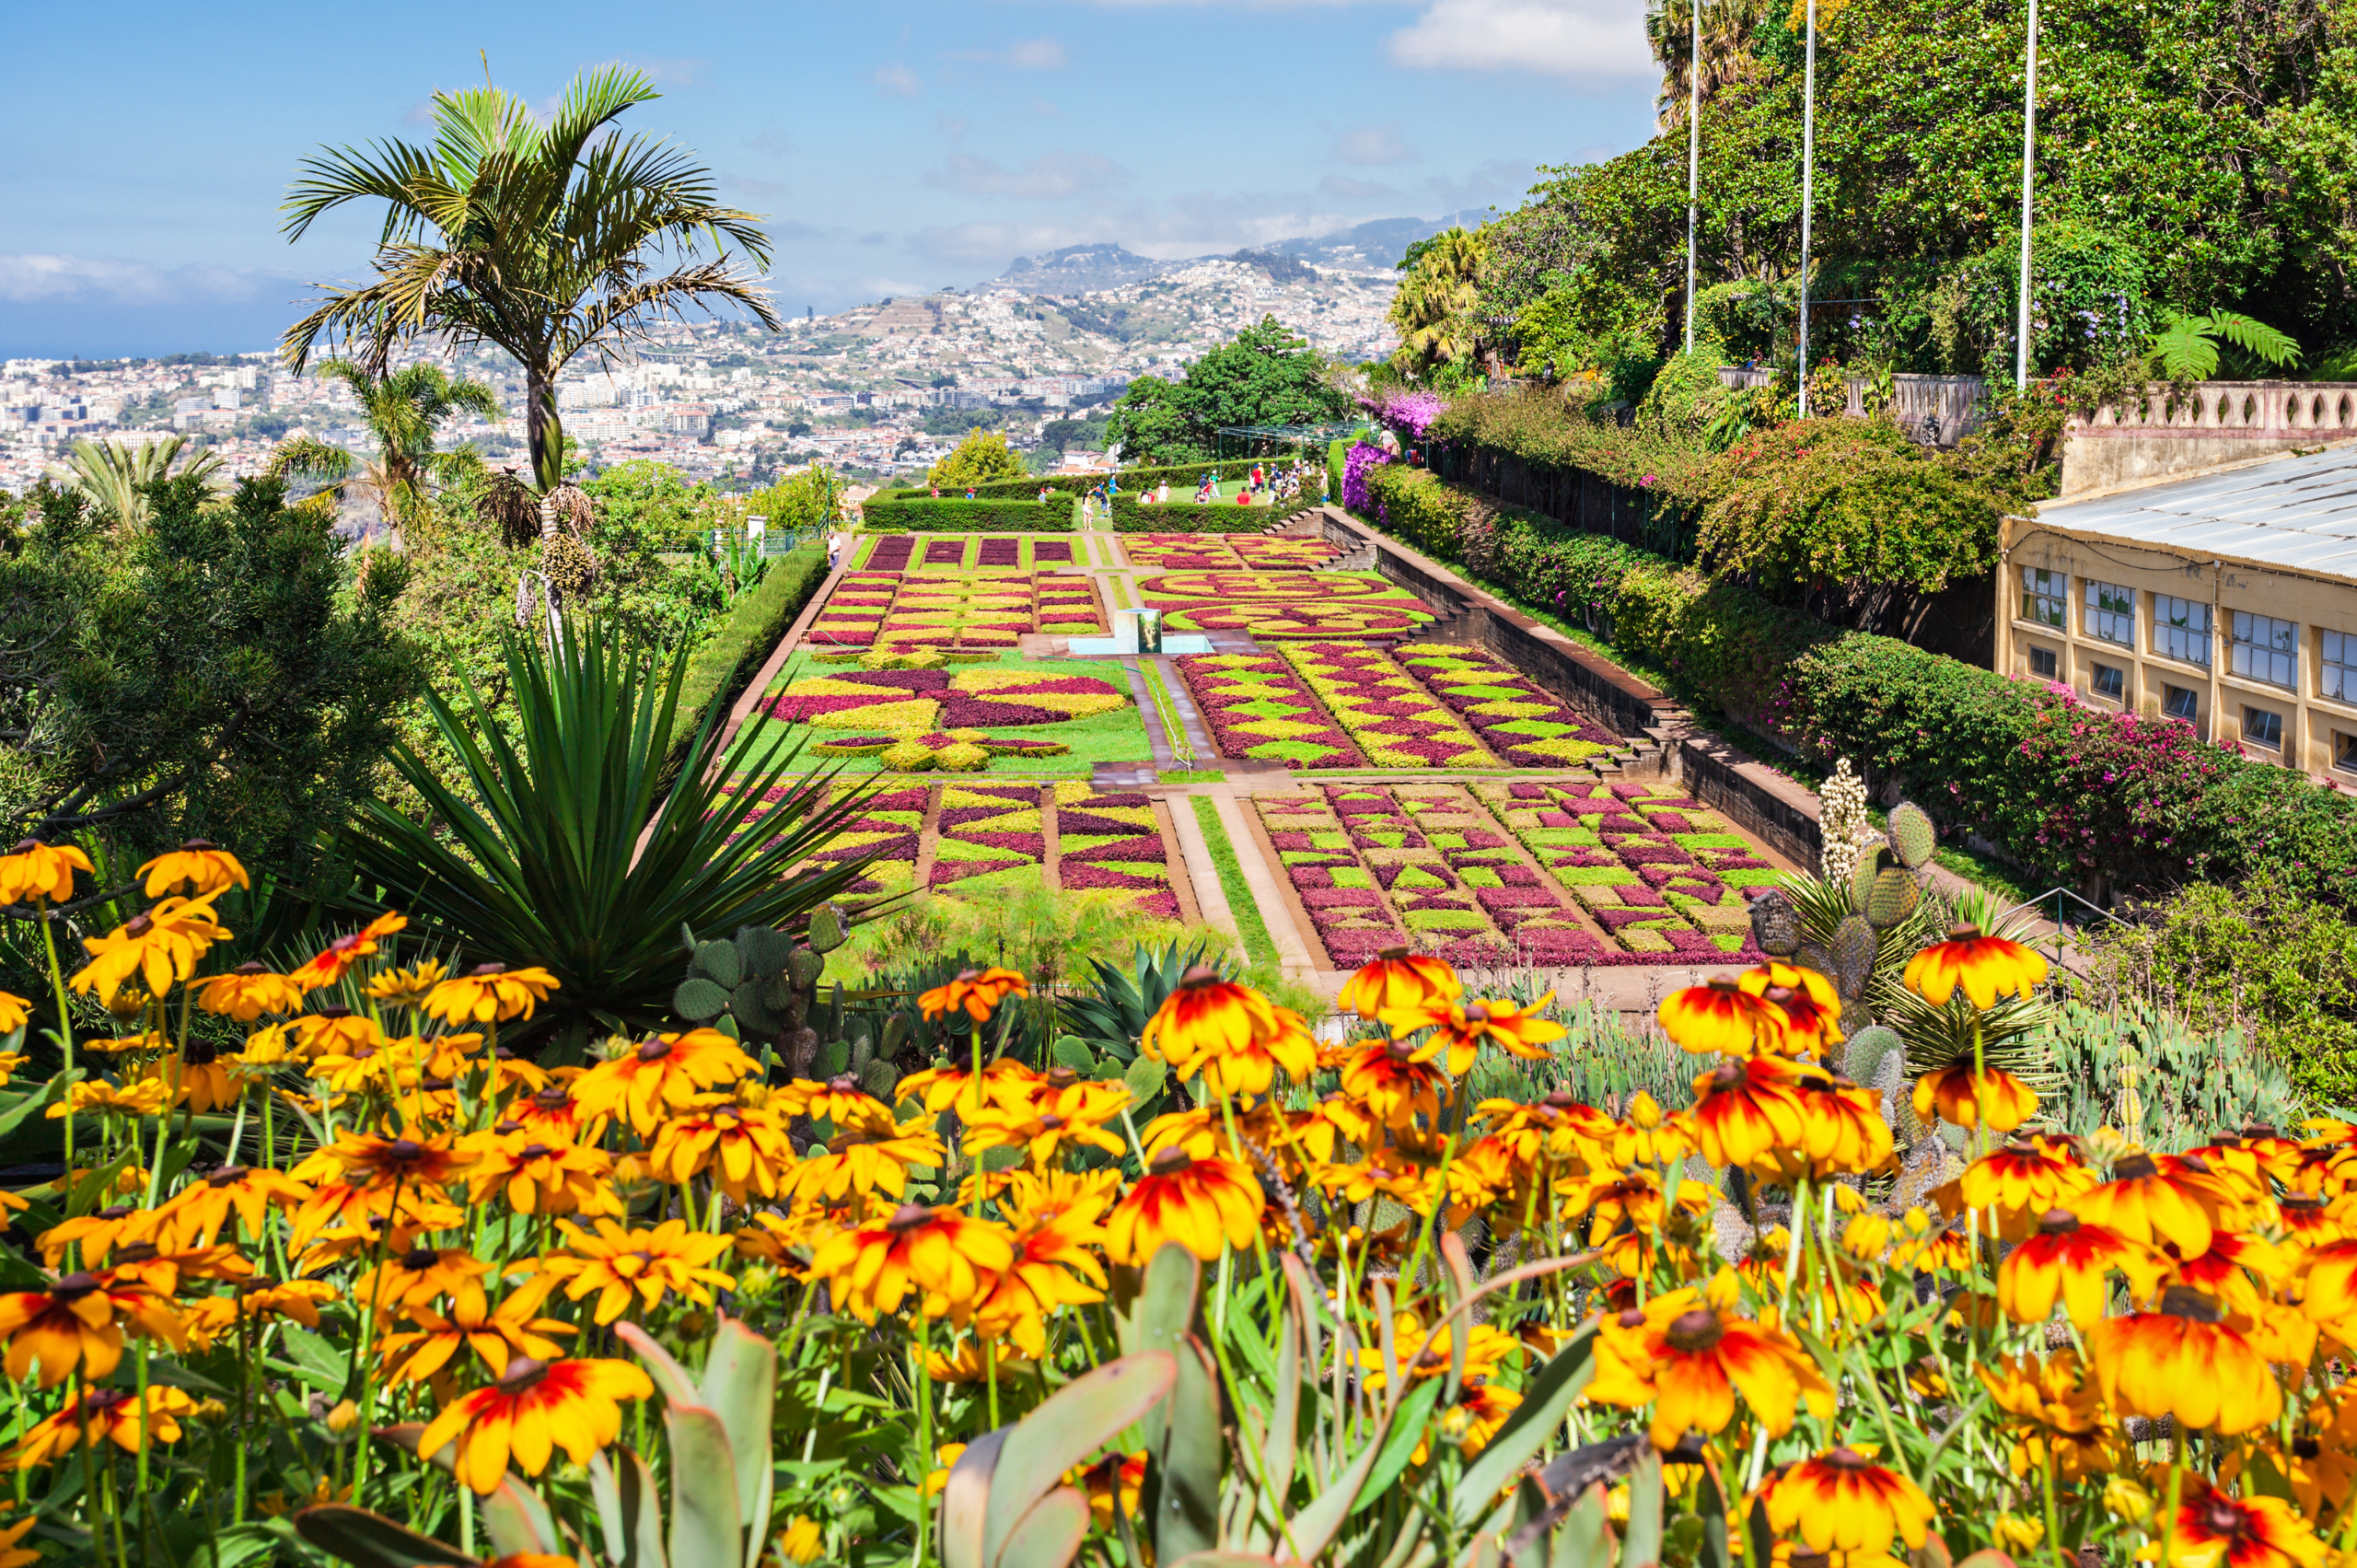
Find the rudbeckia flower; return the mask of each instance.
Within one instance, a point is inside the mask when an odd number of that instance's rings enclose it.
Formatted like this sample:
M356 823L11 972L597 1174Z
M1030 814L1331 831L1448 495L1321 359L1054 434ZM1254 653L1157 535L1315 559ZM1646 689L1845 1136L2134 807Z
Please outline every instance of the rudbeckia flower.
M822 1150L789 1166L784 1176L784 1188L800 1202L830 1202L852 1193L865 1194L879 1191L895 1199L906 1191L908 1169L918 1165L937 1167L945 1163L943 1141L922 1118L897 1126L886 1116L867 1120L865 1125L841 1126Z
M1769 1524L1781 1534L1796 1531L1812 1549L1821 1551L1887 1553L1895 1535L1910 1549L1922 1546L1934 1511L1931 1501L1910 1480L1848 1447L1839 1447L1782 1469L1760 1489Z
M1776 1436L1789 1430L1802 1400L1820 1419L1830 1419L1835 1408L1834 1394L1811 1357L1787 1334L1736 1315L1722 1303L1731 1301L1735 1283L1729 1278L1710 1292L1692 1286L1657 1296L1644 1307L1625 1311L1613 1326L1619 1331L1597 1338L1597 1376L1589 1391L1590 1398L1631 1408L1654 1403L1649 1433L1655 1446L1666 1452L1690 1429L1715 1434L1735 1419L1737 1391L1759 1422Z
M1036 1362L1047 1354L1045 1324L1062 1307L1088 1305L1103 1299L1106 1274L1093 1249L1103 1245L1107 1233L1093 1222L1109 1193L1101 1191L1092 1202L1062 1211L1036 1210L1015 1217L1011 1261L997 1273L988 1294L976 1308L974 1320L981 1334L1005 1338Z
M572 1091L579 1114L588 1117L614 1117L625 1120L644 1137L652 1137L659 1122L676 1110L692 1105L699 1097L758 1072L758 1064L726 1036L713 1028L697 1028L679 1033L656 1035L595 1066L574 1082Z
M1429 1002L1453 1000L1462 994L1462 985L1450 965L1438 958L1411 954L1405 947L1381 949L1375 958L1353 973L1344 983L1336 1000L1336 1008L1373 1021L1391 1011L1421 1007Z
M1140 1049L1152 1060L1167 1063L1184 1082L1203 1072L1213 1092L1224 1097L1266 1093L1279 1067L1295 1081L1306 1081L1316 1069L1317 1049L1300 1017L1275 1006L1253 988L1225 979L1209 966L1192 966L1143 1028Z
M1144 1264L1165 1242L1175 1242L1207 1262L1220 1258L1224 1246L1250 1247L1267 1200L1259 1181L1244 1166L1224 1157L1192 1158L1178 1148L1167 1148L1150 1157L1145 1171L1107 1221L1107 1252L1117 1261Z
M1844 1039L1838 1026L1841 1009L1838 990L1830 979L1818 971L1772 960L1742 973L1736 980L1738 990L1776 1005L1784 1014L1786 1050L1822 1050Z
M86 1384L106 1380L120 1362L125 1328L177 1346L182 1342L180 1325L169 1302L140 1283L118 1283L112 1274L80 1272L64 1275L46 1289L0 1295L0 1341L6 1343L5 1365L8 1376L21 1384L38 1361L40 1387L50 1389L78 1368Z
M182 1389L152 1385L141 1390L86 1387L64 1408L32 1426L5 1455L5 1461L20 1472L55 1462L85 1444L112 1443L125 1453L134 1454L150 1446L175 1444L182 1434L177 1418L193 1412L196 1402Z
M638 1367L615 1360L540 1360L524 1356L511 1361L496 1383L453 1400L427 1427L419 1439L418 1453L431 1458L456 1443L454 1471L460 1481L483 1495L498 1488L511 1462L526 1475L538 1475L546 1468L553 1448L561 1447L575 1463L585 1464L619 1434L622 1419L618 1401L646 1399L654 1392L652 1382Z
M2026 1000L2047 980L2048 960L2032 949L2007 938L1983 935L1976 925L1963 924L1952 928L1947 940L1926 947L1911 958L1902 976L1903 983L1935 1006L1945 1006L1960 984L1975 1007L1985 1012L1994 1006L1998 994L2015 994Z
M1975 1368L1994 1403L2017 1423L2009 1466L2015 1476L2040 1475L2050 1454L2060 1479L2072 1482L2111 1469L2114 1458L2110 1433L2094 1379L2087 1375L2075 1349L2065 1347L2043 1356L2013 1355Z
M2106 1401L2116 1411L2154 1418L2172 1416L2186 1427L2233 1436L2273 1423L2281 1412L2282 1392L2266 1361L2239 1331L2225 1324L2218 1304L2191 1288L2174 1285L2164 1292L2158 1310L2107 1318L2096 1324L2086 1336Z
M2012 1139L1968 1165L1958 1180L1956 1188L1960 1208L1994 1212L1996 1236L2006 1241L2020 1241L2031 1234L2048 1210L2071 1207L2073 1198L2098 1183L2098 1174L2077 1162L2068 1140L2033 1137Z
M1926 1073L1915 1085L1911 1101L1917 1117L1928 1122L1933 1117L1968 1129L1981 1125L1995 1132L2009 1132L2019 1127L2036 1109L2039 1098L2028 1086L2011 1074L1991 1067L1977 1075L1968 1062Z
M0 859L0 905L41 902L55 904L69 902L73 895L73 873L77 870L95 876L95 867L82 850L71 844L49 845L29 837Z
M29 1003L28 999L0 991L0 1035L11 1034L24 1027L29 1015Z
M70 1086L63 1100L48 1108L44 1118L52 1120L88 1113L142 1118L161 1115L169 1098L164 1084L145 1079L119 1087L102 1079L87 1079Z
M287 1028L300 1048L311 1057L342 1056L357 1057L384 1044L386 1038L374 1018L340 1005L329 1005L291 1021Z
M545 968L530 967L512 970L498 962L475 966L467 975L446 980L436 986L423 1004L425 1012L455 1027L471 1023L503 1022L517 1017L530 1018L538 1003L561 984Z
M164 1086L173 1106L186 1106L200 1115L235 1105L243 1093L242 1085L233 1079L212 1040L191 1038L182 1052L158 1058L143 1068L140 1075Z
M511 1293L495 1309L491 1307L480 1282L469 1280L455 1292L447 1316L415 1306L407 1314L414 1329L386 1335L380 1346L389 1382L423 1382L442 1370L461 1347L471 1349L496 1378L519 1356L548 1360L562 1356L564 1347L547 1336L577 1332L575 1325L535 1316L554 1280L529 1283Z
M263 1014L290 1014L301 1008L304 993L294 981L256 961L248 961L229 972L203 980L192 987L199 1007L245 1024L253 1022Z
M955 1208L904 1204L885 1220L840 1231L815 1248L808 1272L810 1278L827 1280L839 1304L865 1322L895 1313L912 1294L923 1315L964 1324L996 1279L1014 1260L1014 1248L1004 1226L962 1214Z
M984 1023L1008 995L1028 996L1028 981L1019 971L994 967L985 970L965 970L942 986L923 993L918 999L924 1018L935 1021L963 1012L973 1024Z
M352 1279L349 1297L354 1302L389 1314L430 1304L437 1296L453 1294L489 1271L489 1265L459 1247L438 1249L421 1244L393 1249L382 1262Z
M2000 1309L2021 1323L2043 1324L2049 1319L2059 1295L2072 1322L2084 1333L2103 1318L2108 1293L2107 1277L2115 1269L2129 1275L2134 1294L2147 1294L2166 1265L2146 1247L2102 1225L2084 1222L2067 1209L2056 1208L2044 1214L2036 1232L2011 1250L1998 1268L1997 1296Z
M315 990L339 981L354 964L377 953L378 941L406 928L407 917L389 911L358 931L335 939L325 948L288 976L306 990Z
M2083 1218L2153 1246L2169 1245L2182 1257L2196 1257L2209 1250L2213 1230L2240 1224L2240 1206L2234 1193L2197 1159L2135 1153L2113 1162L2111 1181L2095 1187L2073 1202L2073 1207Z
M1807 1135L1795 1083L1805 1071L1797 1063L1775 1055L1758 1055L1727 1062L1695 1079L1696 1106L1693 1112L1698 1144L1704 1158L1715 1166L1736 1165L1769 1179L1790 1179L1805 1169Z
M770 1200L789 1185L798 1159L778 1120L779 1113L767 1107L744 1106L721 1097L710 1097L711 1102L687 1110L667 1121L648 1156L648 1167L657 1179L682 1186L697 1175L710 1170L731 1200L743 1204L750 1192Z
M212 945L234 935L218 923L207 896L197 900L168 898L104 936L84 938L84 946L92 959L71 978L75 992L95 993L101 1005L111 1004L125 981L137 975L151 996L162 997L178 982L193 975L198 962Z
M1720 977L1701 986L1685 988L1672 993L1658 1005L1657 1021L1668 1038L1688 1052L1736 1056L1783 1052L1790 1020L1781 1005L1743 989L1736 980Z
M619 1214L623 1209L610 1184L614 1162L602 1149L521 1132L502 1134L495 1131L469 1141L477 1158L467 1173L470 1203L481 1205L498 1193L515 1212L526 1214Z
M1132 1098L1125 1086L1117 1081L1077 1083L1045 1094L1024 1108L982 1107L968 1117L964 1146L969 1155L997 1147L1021 1147L1037 1168L1051 1169L1067 1148L1094 1147L1118 1157L1127 1151L1122 1137L1107 1130L1105 1124L1120 1115Z
M1382 1016L1397 1039L1408 1039L1421 1030L1431 1030L1418 1049L1418 1060L1426 1060L1445 1051L1448 1073L1460 1078L1473 1066L1480 1043L1488 1040L1512 1055L1527 1059L1551 1060L1545 1044L1564 1038L1569 1031L1562 1026L1538 1016L1554 1001L1551 990L1525 1009L1510 1000L1495 999L1463 1002L1436 997L1418 1005L1387 1011Z
M927 1068L902 1077L894 1090L894 1103L920 1098L928 1114L955 1109L961 1120L982 1101L1000 1104L1016 1104L1028 1101L1042 1076L1009 1055L985 1063L979 1081L969 1070L953 1067ZM798 1082L783 1092L789 1099L802 1086ZM796 1104L788 1114L810 1113Z
M331 1168L340 1166L345 1180L380 1190L400 1187L441 1187L456 1179L475 1162L476 1155L455 1145L448 1134L429 1135L413 1129L395 1137L345 1132L334 1144L318 1152L293 1174L302 1179L317 1167Z
M2328 1558L2328 1547L2296 1509L2280 1498L2258 1495L2239 1499L2228 1496L2197 1475L2187 1478L2175 1522L2175 1554L2171 1568L2319 1568Z
M1433 1124L1439 1121L1441 1095L1448 1087L1442 1064L1426 1059L1404 1040L1373 1041L1353 1050L1341 1066L1341 1092L1358 1102L1373 1119L1397 1131L1410 1128L1420 1114Z
M598 1292L593 1320L601 1327L618 1318L636 1295L643 1309L653 1309L667 1294L676 1293L700 1306L712 1305L708 1285L733 1286L733 1277L708 1265L732 1244L729 1237L690 1231L684 1221L671 1218L650 1229L627 1230L613 1219L598 1218L594 1237L568 1219L557 1222L566 1237L567 1250L546 1258L541 1268L552 1277L567 1281L567 1299L576 1301Z
M371 976L364 988L366 995L384 1005L397 1007L413 1007L423 1003L447 977L447 966L438 961L422 960L412 968L389 968Z
M199 897L225 890L232 886L250 889L250 877L235 855L203 839L192 839L141 865L137 870L145 877L145 895L151 900L186 887L190 895Z
M1803 1148L1815 1176L1840 1173L1861 1174L1879 1169L1888 1161L1893 1150L1893 1132L1878 1113L1875 1096L1852 1082L1805 1070L1792 1080L1793 1093L1800 1109L1804 1139Z
M223 1166L180 1190L157 1211L167 1245L175 1248L212 1245L233 1213L241 1223L245 1237L258 1244L262 1240L264 1220L271 1207L291 1212L313 1196L310 1187L270 1167Z

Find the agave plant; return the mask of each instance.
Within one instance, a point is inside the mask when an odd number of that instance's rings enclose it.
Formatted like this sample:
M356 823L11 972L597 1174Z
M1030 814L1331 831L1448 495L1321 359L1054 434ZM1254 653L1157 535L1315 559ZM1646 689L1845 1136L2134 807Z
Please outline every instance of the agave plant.
M366 807L348 845L364 878L427 933L470 952L547 968L561 983L534 1018L505 1032L510 1043L561 1037L576 1051L595 1027L635 1032L666 1019L679 976L679 932L729 932L747 925L805 932L809 916L865 873L859 858L795 872L865 807L856 792L828 798L834 772L794 778L800 748L754 728L724 749L713 713L687 744L675 785L666 786L689 650L679 648L665 668L588 621L570 625L549 649L526 638L510 641L505 662L515 706L513 738L491 719L489 703L469 685L466 714L430 691L425 699L435 726L463 767L464 791L447 785L415 752L398 747L391 765L425 800L429 819L417 822L377 802Z

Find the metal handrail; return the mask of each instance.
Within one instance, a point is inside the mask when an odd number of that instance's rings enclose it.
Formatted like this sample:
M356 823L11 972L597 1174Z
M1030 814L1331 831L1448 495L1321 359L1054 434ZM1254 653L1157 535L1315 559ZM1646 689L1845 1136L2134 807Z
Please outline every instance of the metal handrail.
M2063 925L2061 900L2069 900L2104 919L2121 923L2119 917L2069 889L2058 887L2000 912L1999 919L2003 919L2024 910L2034 910L2042 914L2045 902L2051 898L2058 900L2054 920L2058 927Z

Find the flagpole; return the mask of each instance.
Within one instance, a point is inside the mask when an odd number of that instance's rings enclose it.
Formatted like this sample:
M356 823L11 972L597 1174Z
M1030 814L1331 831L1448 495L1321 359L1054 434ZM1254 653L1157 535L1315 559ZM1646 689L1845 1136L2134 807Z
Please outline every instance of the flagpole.
M1812 233L1814 90L1816 0L1808 0L1806 10L1806 32L1805 64L1804 164L1798 340L1798 412L1801 419L1808 417L1807 360L1809 270Z
M2016 355L2016 391L2026 389L2029 366L2029 343L2031 326L2033 190L2034 180L2035 104L2038 61L2038 0L2028 0L2028 19L2024 122L2020 238L2020 264Z
M1689 149L1685 342L1685 351L1690 354L1694 348L1694 320L1697 278L1697 236L1699 180L1699 45L1701 0L1692 0L1689 70Z

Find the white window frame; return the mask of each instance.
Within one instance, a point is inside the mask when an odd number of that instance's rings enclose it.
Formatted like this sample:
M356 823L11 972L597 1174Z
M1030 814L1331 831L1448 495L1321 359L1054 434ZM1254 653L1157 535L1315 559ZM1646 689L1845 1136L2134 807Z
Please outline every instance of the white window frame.
M2022 619L2063 634L2068 635L2068 573L2025 566L2021 568L2023 584ZM2050 605L2051 619L2046 612Z
M2321 635L2319 671L2319 695L2325 699L2357 704L2357 633L2346 633L2327 630Z
M2155 594L2151 648L2154 655L2207 668L2212 661L2211 605L2207 602Z
M2230 672L2239 678L2293 691L2298 691L2299 623L2247 610L2231 611Z
M2251 745L2281 754L2283 749L2284 720L2282 715L2264 707L2244 704L2241 739ZM2253 733L2253 718L2274 720L2275 726L2275 738L2271 742Z
M2136 645L2136 588L2085 580L2084 633L2087 637L2131 649Z

